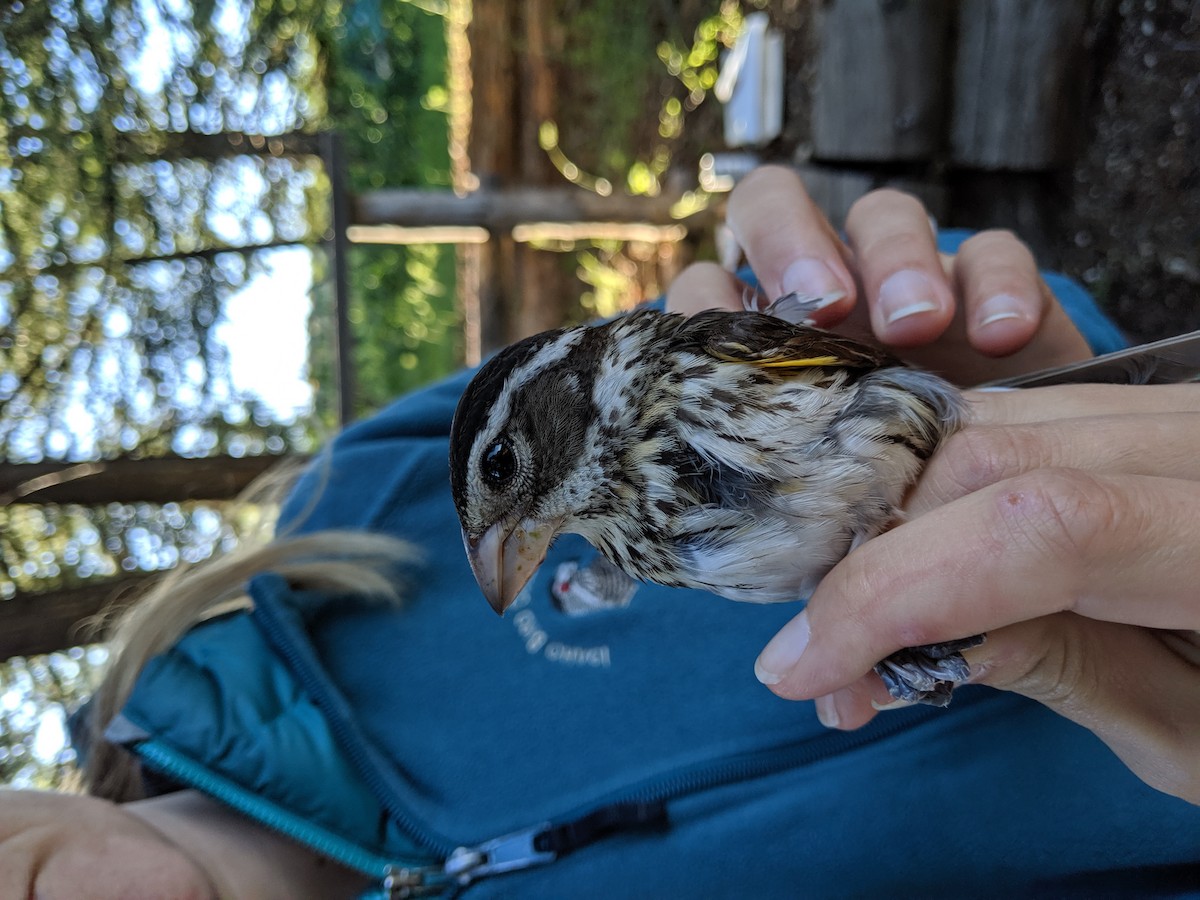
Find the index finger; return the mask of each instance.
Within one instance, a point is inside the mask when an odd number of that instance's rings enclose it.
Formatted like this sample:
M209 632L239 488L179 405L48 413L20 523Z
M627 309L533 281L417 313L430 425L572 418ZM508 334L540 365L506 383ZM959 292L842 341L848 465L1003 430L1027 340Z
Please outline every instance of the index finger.
M760 678L782 696L794 698L818 697L851 683L897 649L956 639L1067 610L1093 618L1157 628L1196 629L1200 624L1194 586L1200 578L1200 532L1195 513L1200 507L1200 483L1144 476L1094 476L1070 470L1039 470L971 494L863 544L831 571L815 591L806 611L782 629L759 656Z
M799 175L792 169L780 166L765 166L753 171L740 182L730 197L726 221L770 300L795 292L810 297L835 298L820 315L821 320L832 322L842 318L854 306L856 295L855 281L844 260L845 248L824 215L810 198Z

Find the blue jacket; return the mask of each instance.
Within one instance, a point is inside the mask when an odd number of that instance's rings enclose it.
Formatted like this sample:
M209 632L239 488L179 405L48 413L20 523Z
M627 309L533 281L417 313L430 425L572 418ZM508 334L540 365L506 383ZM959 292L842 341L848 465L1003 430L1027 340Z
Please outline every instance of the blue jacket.
M756 682L751 666L759 650L798 607L740 605L695 592L640 585L628 603L581 614L553 594L572 582L571 564L589 571L597 555L578 538L560 539L514 610L500 621L482 599L465 562L447 480L447 436L452 412L469 372L405 398L344 432L333 444L330 477L298 529L363 528L401 536L422 548L423 561L405 574L410 596L403 607L297 592L270 572L251 581L254 610L207 621L149 664L111 734L127 742L150 769L202 791L384 883L461 891L466 897L668 897L925 896L950 891L969 896L1200 896L1200 809L1146 787L1090 733L1028 700L979 686L959 690L949 710L917 709L887 713L856 733L831 732L818 724L811 704L781 701ZM1060 280L1054 285L1102 352L1121 340L1078 287ZM319 478L308 475L284 510L285 522L305 508Z

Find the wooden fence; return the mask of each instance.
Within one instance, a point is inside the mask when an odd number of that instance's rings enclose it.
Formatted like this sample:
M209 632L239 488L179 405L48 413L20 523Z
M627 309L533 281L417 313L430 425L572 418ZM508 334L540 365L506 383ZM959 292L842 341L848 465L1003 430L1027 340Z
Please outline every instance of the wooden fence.
M789 107L789 128L796 146L782 148L804 172L817 201L840 224L853 201L872 188L891 184L919 195L939 222L966 227L996 226L1017 229L1036 251L1048 249L1060 198L1056 182L1082 151L1085 134L1085 95L1092 76L1088 51L1103 20L1114 11L1085 0L932 0L884 2L838 0L815 5L807 39L790 43L791 56L808 58L807 73L792 72L791 96L809 98L799 115Z
M800 5L787 17L791 98L783 137L763 152L800 165L817 202L837 224L857 197L880 185L895 184L921 196L938 220L967 225L996 224L1017 228L1036 245L1046 229L1046 178L1073 160L1081 139L1083 94L1089 76L1085 50L1094 11L1088 0L829 0ZM459 194L406 190L348 195L339 141L331 135L263 139L240 135L208 138L211 152L320 153L333 186L332 247L342 416L353 408L352 348L346 317L346 249L349 240L445 240L446 232L411 230L470 227L472 236L459 250L469 357L562 321L568 289L550 254L531 251L513 232L533 221L596 228L680 224L692 229L710 229L719 206L683 224L670 219L671 198L603 197L564 183L536 142L538 124L554 117L554 85L545 60L550 0L477 2L465 39L471 50L473 123L456 177ZM128 460L67 466L0 465L0 503L93 503L233 498L270 460ZM53 650L80 639L72 623L93 614L137 577L53 594L22 596L0 603L0 657Z

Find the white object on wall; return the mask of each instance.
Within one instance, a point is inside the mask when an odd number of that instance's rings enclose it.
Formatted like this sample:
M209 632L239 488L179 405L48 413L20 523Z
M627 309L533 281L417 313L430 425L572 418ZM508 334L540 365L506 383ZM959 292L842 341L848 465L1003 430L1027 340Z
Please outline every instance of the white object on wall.
M727 147L761 146L779 135L782 129L784 64L783 39L781 34L770 27L766 12L755 12L746 16L744 29L724 60L714 91L717 98L724 106L724 136Z

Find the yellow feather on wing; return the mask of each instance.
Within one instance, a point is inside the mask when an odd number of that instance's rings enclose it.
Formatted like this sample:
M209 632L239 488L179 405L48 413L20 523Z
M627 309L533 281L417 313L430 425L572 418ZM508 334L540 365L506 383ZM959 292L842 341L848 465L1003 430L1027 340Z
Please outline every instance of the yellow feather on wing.
M775 369L826 367L837 368L872 369L899 363L884 350L860 341L809 326L794 324L775 317L753 312L727 312L712 310L693 316L684 327L687 337L698 344L707 355L722 361Z
M710 355L723 361L747 364L768 368L828 367L832 367L846 364L835 356L819 356L804 358L797 357L774 359L765 359L756 357L734 356L724 354L719 350L715 349L710 351Z

